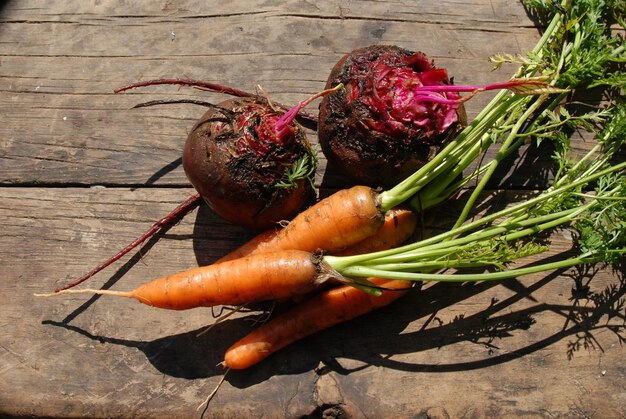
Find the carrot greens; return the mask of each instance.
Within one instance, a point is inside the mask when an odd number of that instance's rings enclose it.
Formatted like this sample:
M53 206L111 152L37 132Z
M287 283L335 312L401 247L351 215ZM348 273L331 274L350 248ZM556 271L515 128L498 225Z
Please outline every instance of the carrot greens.
M622 2L590 0L561 2L526 0L525 4L535 16L545 16L546 12L552 16L535 48L522 58L504 54L492 57L497 68L505 62L519 63L520 67L512 80L541 78L554 88L532 95L520 95L517 91L502 90L448 146L422 169L394 188L381 194L384 206L408 199L414 208L422 209L443 201L460 185L476 177L478 181L452 228L444 233L392 250L348 257L325 256L325 260L342 275L356 279L363 288L363 278L372 277L420 281L468 281L497 280L584 264L617 262L626 252L626 163L619 154L626 140L626 105L624 98L626 52L623 34L626 11ZM468 217L477 210L476 202L500 163L527 141L550 141L553 146L554 178L550 187L536 196L471 221ZM545 235L557 228L569 228L575 231L578 254L556 261L535 263L508 269L510 262L523 263L526 257L546 253ZM570 136L576 131L585 132L584 138L593 137L589 151L579 155L571 149ZM494 158L462 177L463 172L490 146L498 147ZM581 93L589 95L590 88L603 95L597 103L581 103ZM482 273L444 272L445 269L490 268Z
M585 263L614 262L626 252L626 178L617 172L626 169L625 162L585 176L564 186L544 192L533 199L516 205L422 241L387 251L350 257L338 257L326 256L325 260L340 273L347 276L430 281L472 281L497 280L573 266ZM578 231L579 255L554 262L542 263L515 269L506 269L507 263L547 251L549 247L532 240L543 232L568 224ZM495 267L501 271L494 272L442 274L432 270ZM596 182L595 194L582 194L576 191L589 182ZM490 223L495 219L501 219L498 223Z

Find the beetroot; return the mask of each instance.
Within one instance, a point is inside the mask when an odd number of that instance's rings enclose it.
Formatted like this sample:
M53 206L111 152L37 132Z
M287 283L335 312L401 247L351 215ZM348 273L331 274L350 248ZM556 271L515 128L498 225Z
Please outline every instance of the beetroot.
M314 196L313 180L316 160L301 126L269 106L267 102L252 98L227 100L208 110L198 121L189 135L183 153L183 166L189 180L213 211L226 220L238 225L254 229L264 229L282 220L288 220L298 213Z
M329 162L346 174L365 184L388 187L396 184L414 172L436 154L466 123L465 112L457 92L430 92L426 95L419 91L420 87L452 84L445 69L437 68L423 53L410 51L394 46L377 45L355 50L341 58L332 70L327 82L327 87L342 83L346 88L324 98L320 106L318 133L320 145Z

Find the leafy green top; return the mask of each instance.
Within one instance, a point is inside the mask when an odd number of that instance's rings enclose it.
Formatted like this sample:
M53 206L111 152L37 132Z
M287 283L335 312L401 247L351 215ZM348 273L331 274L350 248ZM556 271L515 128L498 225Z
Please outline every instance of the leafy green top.
M626 162L618 155L626 140L626 106L623 93L626 80L626 55L624 39L626 4L623 0L565 0L560 3L547 0L525 0L524 3L535 16L550 16L545 31L534 49L524 56L501 54L492 57L497 69L506 61L520 64L514 79L542 78L558 89L541 92L533 96L523 96L514 91L501 91L464 131L423 169L395 188L382 194L383 202L390 205L412 193L411 203L417 210L443 201L460 185L475 177L478 182L453 228L441 234L396 249L364 255L345 257L326 257L327 261L342 274L350 277L366 290L370 284L362 278L370 276L412 280L463 281L493 280L589 263L618 261L626 252ZM554 180L552 186L535 197L472 221L466 219L474 209L479 194L499 163L528 140L553 142ZM568 225L576 231L580 253L576 256L551 262L537 263L517 269L506 269L507 263L549 249L539 240L546 231ZM573 131L586 131L593 135L595 143L584 155L577 155L569 141ZM499 145L495 157L459 180L459 175L489 147ZM497 271L478 273L441 273L445 268L492 267ZM601 102L581 103L581 92L601 93Z

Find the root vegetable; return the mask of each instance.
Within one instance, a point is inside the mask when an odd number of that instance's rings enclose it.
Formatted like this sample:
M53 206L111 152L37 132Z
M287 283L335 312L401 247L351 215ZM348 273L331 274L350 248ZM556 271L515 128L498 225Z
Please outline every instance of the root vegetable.
M117 93L137 88L158 85L174 85L189 86L202 90L227 94L237 97L215 105L204 103L209 109L194 126L188 137L183 154L183 165L188 178L210 207L223 218L232 223L253 229L265 229L274 224L292 217L314 198L314 180L316 159L301 126L295 122L296 116L302 115L311 120L317 120L304 112L304 107L316 99L342 86L320 92L287 111L284 105L272 103L268 97L213 83L190 79L156 79L132 84L116 89ZM154 101L144 105L151 105L167 102ZM194 101L182 101L191 103L203 103Z
M183 152L183 166L189 180L214 212L229 222L252 229L265 229L282 220L289 220L314 198L313 178L315 171L315 158L302 128L290 121L279 130L275 126L281 119L282 114L253 99L232 99L221 103L215 108L209 109L199 120L189 135Z
M319 257L308 252L292 250L280 252L265 253L212 265L192 269L160 278L146 283L131 291L126 292L122 291L86 289L69 289L51 294L44 294L38 296L49 296L65 294L86 293L132 298L144 304L164 309L179 310L220 305L241 305L246 303L269 300L281 300L309 293L330 279L340 277Z
M356 186L349 189L340 190L303 211L284 227L277 230L269 230L260 234L222 258L218 262L234 259L254 254L291 249L297 249L312 252L321 249L331 253L342 250L376 233L383 224L386 209L381 208L379 195L371 188L364 186Z
M299 340L330 327L366 314L377 309L390 304L405 294L412 285L410 281L372 279L373 283L384 288L380 296L374 296L348 285L344 285L319 293L266 323L261 326L234 344L226 351L223 363L224 367L234 369L246 369L256 364L277 351Z
M400 207L395 207L388 211L385 215L384 223L373 235L342 250L333 254L339 256L343 256L361 254L391 249L400 245L410 238L415 232L417 225L417 216L414 211Z
M355 50L341 58L333 68L327 82L328 86L343 82L345 90L325 98L320 107L318 134L321 147L328 160L343 172L365 184L388 187L404 179L423 165L438 152L466 121L463 106L455 102L461 97L455 92L442 92L438 101L427 100L416 92L416 87L452 84L445 69L435 67L434 63L423 53L410 51L394 46L376 45Z

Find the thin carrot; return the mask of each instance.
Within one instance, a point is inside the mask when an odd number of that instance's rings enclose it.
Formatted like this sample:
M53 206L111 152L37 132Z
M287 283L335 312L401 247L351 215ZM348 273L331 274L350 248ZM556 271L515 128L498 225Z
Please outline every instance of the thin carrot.
M374 296L348 285L340 286L320 293L271 320L237 342L226 351L223 364L226 368L235 369L244 369L252 366L266 358L273 353L300 339L335 325L365 314L391 303L405 294L411 286L411 281L395 280L388 280L378 278L370 280L385 289L380 296Z
M309 293L330 279L346 281L323 261L321 256L299 250L289 250L280 252L264 253L208 266L200 267L163 277L146 283L131 291L122 291L87 289L71 289L49 294L36 294L40 296L53 296L62 294L89 293L133 298L145 304L164 309L181 310L199 307L209 307L217 305L239 305L251 302L270 300L282 300L295 296Z
M307 294L316 289L328 280L333 278L341 282L349 281L338 274L323 262L323 257L309 252L297 250L285 250L278 252L266 252L203 267L196 268L157 279L144 284L132 291L97 290L93 289L65 290L50 294L38 294L42 296L76 293L90 293L133 298L145 304L161 308L178 310L219 305L239 305L251 302L266 300L281 300ZM386 214L384 226L370 239L374 244L374 249L380 250L398 245L412 234L416 224L415 216L410 210L394 209ZM355 247L352 252L357 252L363 247Z
M320 250L331 253L340 251L376 233L384 222L385 210L381 209L378 194L371 188L364 186L356 186L349 189L342 189L303 211L284 227L276 230L272 230L261 233L243 245L217 261L221 262L263 252L270 252L291 249L296 249L312 252Z

